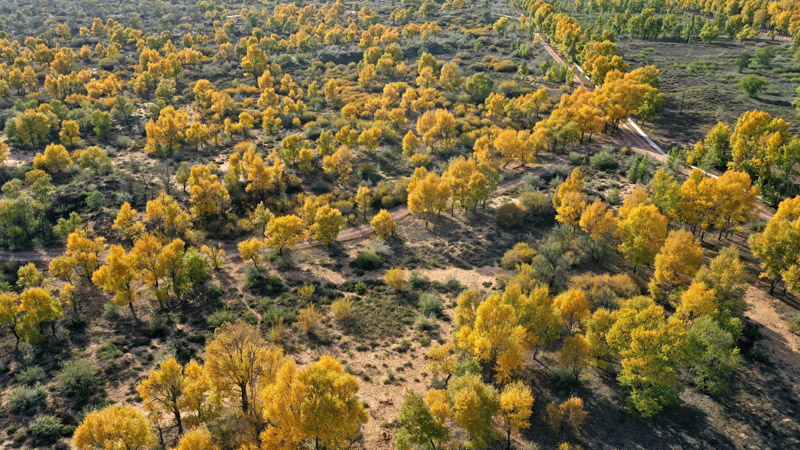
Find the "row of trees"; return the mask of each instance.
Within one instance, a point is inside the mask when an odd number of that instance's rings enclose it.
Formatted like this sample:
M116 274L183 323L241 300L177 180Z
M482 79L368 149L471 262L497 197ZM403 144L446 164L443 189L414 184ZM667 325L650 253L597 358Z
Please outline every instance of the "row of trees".
M340 363L329 356L322 356L318 361L299 369L294 360L284 355L282 348L267 344L255 327L241 322L231 323L226 322L215 331L213 339L206 345L204 362L191 361L184 366L171 357L159 363L137 387L145 413L131 406L111 406L89 413L76 430L72 441L79 450L102 448L122 448L133 450L148 448L155 439L164 448L169 448L169 431L178 437L176 449L220 449L213 443L210 428L221 426L233 426L236 442L249 448L290 450L309 444L318 449L332 449L351 444L358 436L360 427L368 418L363 402L357 397L359 386L355 377L345 372Z

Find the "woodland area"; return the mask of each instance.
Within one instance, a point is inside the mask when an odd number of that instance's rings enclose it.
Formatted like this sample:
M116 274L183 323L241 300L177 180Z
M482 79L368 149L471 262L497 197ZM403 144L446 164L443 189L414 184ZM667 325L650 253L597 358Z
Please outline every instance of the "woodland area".
M800 177L800 3L792 0L335 0L0 0L0 448L103 450L330 450L800 448Z

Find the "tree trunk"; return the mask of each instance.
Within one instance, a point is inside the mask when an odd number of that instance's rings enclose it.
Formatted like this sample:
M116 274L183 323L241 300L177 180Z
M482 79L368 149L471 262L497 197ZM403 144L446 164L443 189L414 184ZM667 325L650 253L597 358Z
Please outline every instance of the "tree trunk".
M139 321L134 308L132 303L131 301L128 305L133 317L138 323Z
M240 385L241 393L241 397L242 407L243 413L247 414L248 412L248 407L247 390L247 386L246 384L242 384Z

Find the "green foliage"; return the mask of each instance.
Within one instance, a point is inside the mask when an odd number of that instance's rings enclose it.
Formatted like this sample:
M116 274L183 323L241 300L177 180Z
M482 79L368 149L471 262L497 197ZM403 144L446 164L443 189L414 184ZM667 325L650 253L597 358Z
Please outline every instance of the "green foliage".
M81 404L86 402L92 397L103 391L103 384L97 370L90 361L83 359L74 359L64 363L61 370L56 376L56 387L58 392L62 395L72 399L77 403Z
M45 377L45 373L43 369L39 366L35 365L31 365L24 368L16 375L15 380L19 383L29 386L33 386L44 381Z
M527 212L523 206L515 202L509 202L498 207L496 211L496 221L502 228L511 229L518 228L524 224Z
M468 78L464 86L464 89L474 103L480 103L484 102L491 92L494 86L494 81L489 77L483 73L478 73Z
M441 299L438 295L428 292L421 294L419 301L419 309L422 314L433 317L439 316L443 310L443 304Z
M382 267L383 263L381 256L378 253L370 251L363 251L358 254L353 264L357 268L361 270L368 271L376 270Z
M598 170L603 171L610 172L617 169L618 165L615 155L608 149L604 149L599 152L593 155L590 159L590 165L594 168Z
M63 426L60 419L57 417L49 415L43 415L35 418L29 425L29 430L36 440L37 445L46 445L51 444L57 440L61 435L63 430Z
M209 329L214 330L221 326L224 323L228 322L233 323L235 319L234 313L227 309L221 309L214 312L206 318L206 323Z
M45 406L47 396L43 387L37 385L33 387L28 386L24 386L13 389L8 395L6 403L9 410L15 413L31 415L40 407Z
M436 446L449 440L451 436L449 429L437 421L430 409L424 402L422 397L414 392L409 392L406 396L399 416L397 420L400 426L395 438L398 450L410 450L426 447L430 445Z
M752 98L756 97L767 90L768 84L767 80L761 76L751 74L743 77L737 83L741 92Z

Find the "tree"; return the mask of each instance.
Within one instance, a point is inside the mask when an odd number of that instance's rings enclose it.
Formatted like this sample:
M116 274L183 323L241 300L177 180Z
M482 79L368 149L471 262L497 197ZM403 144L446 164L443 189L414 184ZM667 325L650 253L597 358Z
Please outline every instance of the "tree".
M719 326L711 316L703 316L696 319L689 328L687 332L686 358L693 383L704 391L716 395L729 387L730 380L741 364L742 360L733 335Z
M121 206L119 211L111 228L116 231L125 239L132 242L145 232L145 225L136 219L138 212L132 208L129 202L124 202Z
M243 260L252 260L255 268L260 271L258 263L263 259L260 251L265 245L263 241L256 238L251 238L246 240L245 240L238 243L238 249L240 256Z
M689 231L677 230L669 233L662 248L655 258L655 267L654 274L649 286L651 295L656 299L662 299L673 290L685 287L691 280L701 265L703 258L703 252L699 243Z
M316 362L299 371L291 361L283 365L276 377L276 381L265 388L262 394L264 401L264 416L269 426L261 433L262 449L288 449L299 448L304 440L311 439L315 449L328 448L339 448L356 437L361 425L369 419L361 401L357 395L359 388L358 382L352 374L345 373L340 363L326 354Z
M674 177L661 167L655 173L650 183L649 190L651 200L653 204L657 206L660 212L670 220L678 218L679 206L681 201L680 196L681 194L680 185Z
M621 242L619 248L625 256L634 266L634 272L639 264L651 264L665 241L667 233L667 219L660 213L655 205L640 205L633 209L629 215L618 223L617 228Z
M242 412L247 416L253 417L258 412L255 404L258 400L260 388L273 382L281 365L284 361L283 351L277 347L269 347L256 328L243 322L230 323L226 322L215 330L213 339L206 346L205 368L212 383L220 396L234 400L239 399Z
M169 156L179 150L185 139L185 134L188 128L188 112L182 109L176 110L171 106L167 106L159 112L157 121L150 120L146 125L147 142L145 149L149 154L153 154L161 156Z
M568 333L571 333L575 325L585 320L590 316L589 303L584 291L580 289L570 289L555 298L553 302L555 307L559 312L562 322L566 325Z
M483 448L494 437L495 433L491 420L500 412L500 400L496 389L492 386L483 383L477 374L469 373L453 380L448 387L448 391L453 412L453 417L457 425L462 427L470 434L470 446L477 448Z
M435 418L430 409L421 396L412 391L406 395L398 420L400 427L395 438L399 450L407 450L427 447L431 450L437 450L439 445L446 443L451 437L450 431Z
M316 212L313 224L311 230L314 239L319 241L326 245L331 245L336 239L344 223L344 219L340 211L327 205L322 205Z
M218 176L212 172L215 168L213 164L205 165L201 164L191 168L190 176L187 182L190 194L190 200L192 204L192 211L195 216L201 219L206 219L218 215L222 212L222 208L230 201L230 196L227 189L218 181Z
M185 235L192 225L190 215L182 209L176 200L162 191L158 197L148 202L143 219L154 227L156 234L163 238L174 237Z
M96 109L92 111L90 118L90 122L96 135L104 139L108 138L111 129L112 121L111 114L105 111Z
M479 361L492 364L499 381L509 380L513 372L523 364L523 357L528 349L526 328L517 323L517 316L514 306L505 303L500 295L493 295L482 301L475 311L475 319L473 324L461 326L458 330L457 346L468 351Z
M742 52L734 55L734 61L740 73L745 69L749 67L752 59L752 55L748 52Z
M184 381L183 366L174 358L169 358L161 363L158 368L151 371L146 379L137 386L137 390L143 401L143 405L152 415L159 417L162 411L172 415L179 435L183 434L182 410L184 401L182 387Z
M571 370L575 378L575 382L578 382L581 371L589 366L593 365L593 356L590 342L584 335L577 335L573 336L569 336L565 339L559 355L560 368Z
M388 211L382 208L373 218L371 222L372 227L378 237L385 240L389 236L394 234L396 225Z
M558 405L554 402L550 403L546 408L548 421L551 427L555 432L560 433L568 429L575 433L579 433L586 416L586 412L584 411L582 399L572 396Z
M613 212L608 210L606 203L597 197L594 202L587 207L585 209L581 215L578 224L591 238L594 242L599 242L609 236L613 230L615 223Z
M702 282L694 282L680 295L680 302L675 312L675 316L687 322L690 322L697 318L705 316L716 316L718 311L715 299L715 293Z
M133 251L127 254L122 246L118 245L114 245L110 249L106 258L106 264L93 273L92 278L92 282L106 292L112 292L114 295L111 300L114 305L121 307L128 306L133 316L137 317L132 302L138 297L134 282L140 278L140 274L137 270L139 265L137 254Z
M586 209L587 202L583 184L583 174L577 167L558 188L553 196L553 204L556 209L557 213L556 219L560 222L573 227L579 224L582 212Z
M103 251L105 239L101 237L94 238L88 237L88 232L84 229L79 228L68 235L66 255L75 258L84 275L87 279L91 279L94 272L99 266L99 253Z
M120 406L111 405L99 411L90 412L76 430L73 436L73 443L79 450L116 449L137 450L146 448L152 437L148 421L141 412L130 406Z
M308 233L301 218L295 215L285 215L287 216L275 217L267 224L265 244L269 247L274 249L278 249L281 254L283 249L293 247L307 238Z
M431 373L435 376L443 377L446 386L455 370L461 356L456 351L455 345L451 342L447 342L431 348L425 356L429 362L428 367Z
M342 146L334 153L323 158L323 169L325 172L336 176L341 184L348 180L352 171L352 161L354 158L354 154L351 148L346 146Z
M620 384L630 389L628 400L631 407L644 417L649 417L656 414L666 406L677 401L681 388L676 374L685 343L685 327L678 318L666 318L663 307L655 304L652 299L645 297L635 297L626 301L616 313L616 321L605 336L610 347L622 356L621 364L622 368L618 376Z
M73 146L80 141L80 129L78 123L72 120L66 120L62 122L61 130L59 134L60 140L62 144L69 146Z
M34 167L38 169L43 169L51 173L58 172L62 172L74 163L65 147L57 144L49 144L42 155L41 153L36 154L33 160Z
M489 77L483 73L479 73L469 77L464 85L464 90L470 97L473 103L483 103L485 99L489 96L494 86L494 81Z
M776 213L769 221L763 232L750 235L749 242L753 252L761 261L761 277L770 279L770 294L773 294L775 285L778 280L783 279L788 289L794 292L800 292L800 284L795 276L798 272L800 249L800 207L800 197L788 198L781 202Z
M767 80L763 77L751 74L740 78L737 83L740 90L749 97L754 98L767 90L768 84Z
M220 450L220 448L213 442L211 433L204 427L200 428L197 428L190 431L180 439L177 446L172 450Z
M528 428L530 424L529 420L532 413L531 409L534 401L534 398L530 389L521 382L517 381L506 385L503 389L500 395L500 415L502 419L507 438L507 444L506 449L511 450L511 441L512 433L518 433L519 430Z
M446 207L451 195L451 191L449 183L434 173L429 173L424 167L420 167L415 170L414 175L408 185L408 205L409 209L412 213L422 215L426 222L426 228L428 227L428 223L434 213L438 215Z

